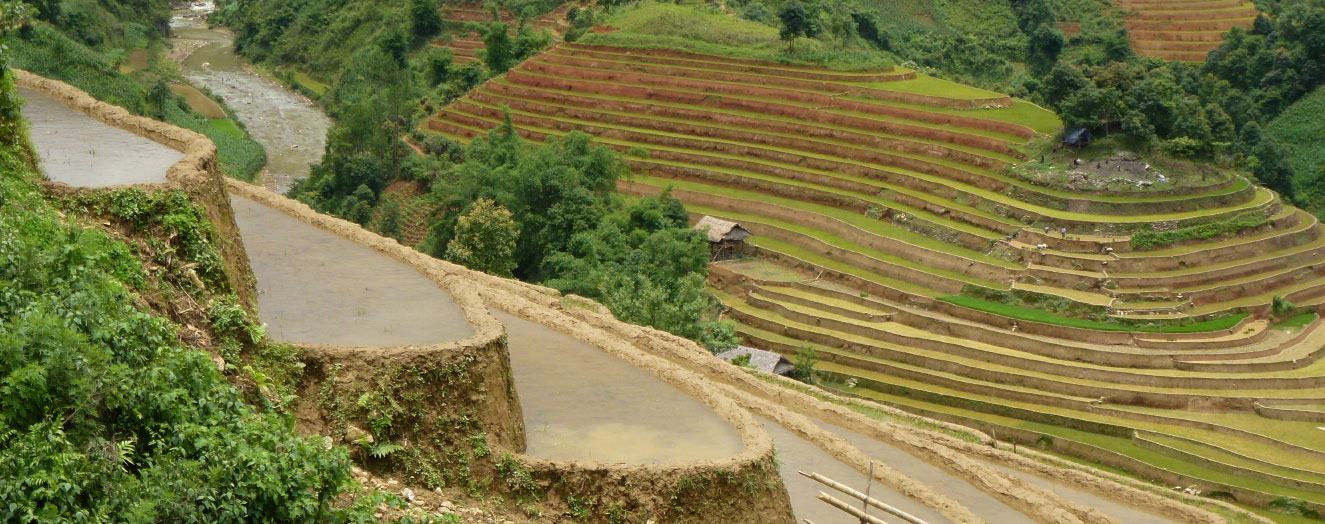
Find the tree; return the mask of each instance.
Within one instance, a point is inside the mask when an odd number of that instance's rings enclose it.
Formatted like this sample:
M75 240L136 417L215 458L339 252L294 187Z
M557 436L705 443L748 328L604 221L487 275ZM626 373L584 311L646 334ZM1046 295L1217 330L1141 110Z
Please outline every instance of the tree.
M486 26L472 22L469 27L481 34L485 47L482 59L492 75L499 74L504 72L512 66L515 59L514 44L508 32L509 27L505 22L495 21Z
M382 199L386 201L382 205L382 216L379 229L382 235L399 240L401 235L401 209L399 203L393 199Z
M509 277L516 266L514 255L516 245L520 232L509 210L488 199L478 199L474 203L469 212L459 218L456 225L455 236L447 245L446 254L447 259L473 269L498 276Z
M410 0L411 25L412 31L416 37L425 38L435 34L441 29L441 20L437 4L435 0Z
M782 25L780 33L781 39L788 42L788 51L794 52L795 39L799 37L813 37L819 33L819 26L805 6L798 1L793 0L779 12L778 17Z
M435 87L449 80L454 61L454 53L452 49L445 47L434 47L428 53L424 67L429 89Z

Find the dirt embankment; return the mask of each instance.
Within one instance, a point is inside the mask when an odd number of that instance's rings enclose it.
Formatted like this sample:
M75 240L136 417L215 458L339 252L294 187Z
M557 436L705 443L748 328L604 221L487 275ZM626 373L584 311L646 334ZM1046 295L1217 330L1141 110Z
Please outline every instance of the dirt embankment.
M148 118L134 115L120 107L99 101L81 90L63 82L38 76L23 70L16 70L17 85L37 91L110 126L128 131L184 153L185 157L168 169L165 184L146 184L134 186L147 191L182 190L204 208L218 235L215 241L223 256L228 283L244 306L251 311L256 307L255 285L220 173L216 147L212 142L201 134ZM68 194L103 191L117 186L90 189L54 182L46 182L46 190L55 194Z

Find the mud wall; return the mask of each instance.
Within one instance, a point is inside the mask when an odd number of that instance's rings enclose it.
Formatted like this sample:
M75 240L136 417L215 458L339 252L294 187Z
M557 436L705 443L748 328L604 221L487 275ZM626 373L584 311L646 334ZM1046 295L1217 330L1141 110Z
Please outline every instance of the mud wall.
M152 140L184 154L184 158L172 166L166 173L166 183L118 187L135 187L147 191L180 190L188 194L193 202L203 207L217 234L214 240L221 253L228 283L246 309L253 312L256 307L256 289L248 261L221 177L216 147L204 135L148 118L134 115L123 108L99 101L82 90L61 81L46 78L21 70L15 70L17 86L29 88L60 101L69 107L106 124ZM105 191L116 187L80 188L57 182L45 182L47 191L59 194L88 193Z

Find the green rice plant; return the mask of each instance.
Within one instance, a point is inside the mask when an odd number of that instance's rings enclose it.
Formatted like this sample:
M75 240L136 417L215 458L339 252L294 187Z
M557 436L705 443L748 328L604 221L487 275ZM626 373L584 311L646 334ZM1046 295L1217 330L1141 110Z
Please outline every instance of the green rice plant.
M1183 324L1161 325L1134 325L1082 319L1062 316L1029 307L1000 303L962 295L938 297L937 299L960 306L1021 320L1071 327L1104 331L1129 331L1163 333L1191 333L1217 331L1231 328L1248 316L1245 312L1208 320Z

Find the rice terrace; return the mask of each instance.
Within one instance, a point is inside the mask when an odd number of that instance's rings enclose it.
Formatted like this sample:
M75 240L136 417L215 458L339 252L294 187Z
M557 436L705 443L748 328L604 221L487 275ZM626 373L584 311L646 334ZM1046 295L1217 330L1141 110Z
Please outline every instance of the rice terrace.
M1325 521L1325 180L1319 109L1325 75L1325 0L214 0L0 1L0 522L433 522L1072 524L1306 524Z

